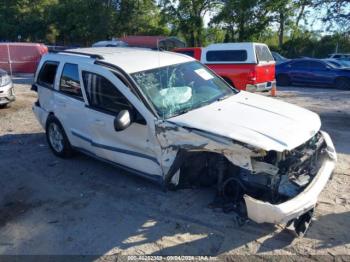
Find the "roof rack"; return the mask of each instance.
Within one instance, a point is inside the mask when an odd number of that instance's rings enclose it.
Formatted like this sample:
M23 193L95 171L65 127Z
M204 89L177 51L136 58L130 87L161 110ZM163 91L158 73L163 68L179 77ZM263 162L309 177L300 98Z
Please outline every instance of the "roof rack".
M73 51L59 50L53 50L49 52L52 53L58 53L69 54L78 55L87 56L94 59L99 59L103 60L105 58L101 55L95 54L91 54L80 52Z

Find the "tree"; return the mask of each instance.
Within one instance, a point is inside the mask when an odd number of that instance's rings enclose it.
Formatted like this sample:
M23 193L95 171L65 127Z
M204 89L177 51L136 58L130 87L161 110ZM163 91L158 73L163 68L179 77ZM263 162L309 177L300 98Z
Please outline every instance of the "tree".
M319 8L320 10L325 9L327 10L325 16L322 18L323 22L327 23L328 25L328 29L330 29L336 27L337 31L348 32L350 31L350 0L314 0L315 4L315 6Z
M273 14L276 9L276 1L272 0L222 0L220 10L216 16L211 20L211 24L215 24L219 25L226 30L226 34L225 41L248 41L260 35L270 24L274 20Z
M202 46L204 39L203 31L204 27L203 17L209 10L215 7L218 1L208 0L161 0L160 5L162 9L162 14L166 21L167 20L172 28L174 33L180 33L185 39L188 45L193 46Z
M136 35L134 34L143 35L141 34L150 35L159 35L168 34L168 30L165 25L162 21L159 7L156 4L155 0L117 0L111 3L115 11L114 32L120 35Z

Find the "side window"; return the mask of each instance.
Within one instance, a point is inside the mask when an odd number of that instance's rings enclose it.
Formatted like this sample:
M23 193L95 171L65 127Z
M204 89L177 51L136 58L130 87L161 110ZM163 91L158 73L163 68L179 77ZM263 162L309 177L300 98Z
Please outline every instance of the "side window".
M124 96L120 92L110 81L103 77L99 75L93 73L87 72L83 72L83 80L86 92L90 106L117 114L122 110L131 110L132 106Z
M304 62L296 62L291 64L291 68L298 69L302 69L306 68L306 63Z
M325 69L325 65L322 63L314 61L309 61L308 63L308 67L311 69Z
M61 77L60 81L60 85L59 90L69 95L82 99L82 93L80 84L78 66L75 64L66 63L64 66Z
M37 79L38 84L51 88L53 88L56 74L59 63L57 62L47 61L49 62L45 62L41 69L39 73L38 80Z
M247 59L247 51L245 50L220 50L216 51L208 51L206 54L206 58L208 62L239 62L246 61Z

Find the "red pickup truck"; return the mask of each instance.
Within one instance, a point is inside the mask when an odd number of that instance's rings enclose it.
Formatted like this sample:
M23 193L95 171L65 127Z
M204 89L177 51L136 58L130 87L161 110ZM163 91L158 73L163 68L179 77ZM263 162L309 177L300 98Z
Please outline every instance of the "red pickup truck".
M275 76L275 62L267 45L259 43L224 43L220 44L212 44L207 47L179 48L172 50L175 52L191 56L200 61L211 69L236 88L241 90L245 90L253 92L258 91L267 91L276 85Z

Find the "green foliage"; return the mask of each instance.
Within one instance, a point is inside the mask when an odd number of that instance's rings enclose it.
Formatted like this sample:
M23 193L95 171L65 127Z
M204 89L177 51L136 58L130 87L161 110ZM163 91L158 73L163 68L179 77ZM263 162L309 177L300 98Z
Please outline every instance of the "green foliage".
M68 45L76 44L89 46L96 41L127 35L170 35L177 36L185 40L188 46L204 46L211 43L239 41L254 41L267 43L271 49L278 51L287 57L310 56L323 57L335 51L337 46L339 51L350 52L350 42L348 33L350 32L350 4L349 0L191 0L0 0L0 41L27 41L63 44ZM305 21L311 7L322 15L326 9L326 16L322 18L326 26L332 26L331 35L323 36L306 30L301 21ZM209 12L212 19L207 27L203 19Z

